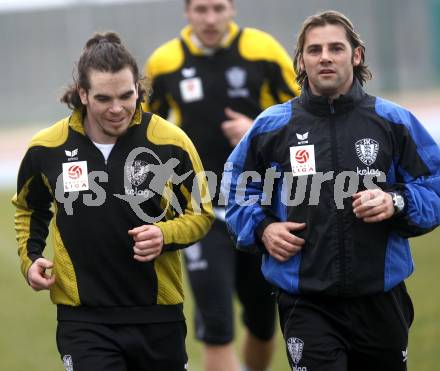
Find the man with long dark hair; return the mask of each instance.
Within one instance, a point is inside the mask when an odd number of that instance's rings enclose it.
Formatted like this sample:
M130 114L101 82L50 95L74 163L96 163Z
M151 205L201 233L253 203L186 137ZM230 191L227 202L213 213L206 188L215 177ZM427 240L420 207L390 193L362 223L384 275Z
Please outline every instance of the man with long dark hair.
M14 204L16 208L15 222L22 272L33 290L50 290L51 299L57 306L57 344L66 370L92 371L186 370L187 357L185 349L186 327L182 309L183 295L179 250L199 240L209 230L213 217L212 208L206 196L208 190L200 160L194 146L182 131L156 115L142 112L140 105L145 93L135 60L115 33L96 34L88 40L78 61L74 82L60 99L73 110L71 115L39 133L33 138L20 167ZM54 243L54 261L43 256L49 224L53 217L52 232Z

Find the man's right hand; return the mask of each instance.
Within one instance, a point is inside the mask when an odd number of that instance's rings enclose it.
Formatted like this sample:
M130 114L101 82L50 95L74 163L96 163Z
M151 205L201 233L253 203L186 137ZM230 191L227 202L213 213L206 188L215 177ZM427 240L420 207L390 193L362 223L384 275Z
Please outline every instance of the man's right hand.
M305 240L296 236L296 235L291 232L302 230L306 227L306 223L284 222L275 222L270 224L263 230L262 241L270 255L277 260L282 262L286 261L291 257L297 254L302 248L305 242Z
M53 268L53 263L45 258L37 258L30 267L27 274L27 279L30 286L36 291L44 290L48 290L55 282L55 275L53 274L50 275L46 274L46 269L50 269Z
M229 108L225 108L225 114L227 118L221 125L222 132L230 142L231 146L235 147L253 124L253 120L245 115L244 115Z

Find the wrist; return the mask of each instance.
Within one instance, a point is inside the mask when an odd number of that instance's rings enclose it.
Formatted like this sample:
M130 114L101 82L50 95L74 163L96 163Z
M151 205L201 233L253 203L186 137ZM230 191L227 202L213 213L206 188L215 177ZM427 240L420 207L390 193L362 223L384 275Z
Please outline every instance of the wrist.
M404 211L406 204L405 200L403 196L400 192L396 192L392 191L394 192L388 192L391 196L393 204L394 210L394 215L396 216L402 214Z
M263 219L257 227L256 230L256 234L258 238L262 241L262 238L265 230L268 225L279 221L279 220L272 216L266 216L265 219Z

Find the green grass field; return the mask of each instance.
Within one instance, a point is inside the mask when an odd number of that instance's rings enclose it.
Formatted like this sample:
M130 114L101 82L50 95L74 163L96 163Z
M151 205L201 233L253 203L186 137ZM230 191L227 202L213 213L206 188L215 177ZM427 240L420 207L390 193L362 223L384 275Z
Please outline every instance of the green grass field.
M13 191L0 191L0 237L1 241L0 256L1 260L0 279L2 304L0 308L1 329L0 334L0 371L55 371L63 369L55 344L55 306L50 304L47 292L34 293L27 285L19 270L13 226L13 208L10 201ZM440 278L440 228L431 234L413 240L412 245L417 270L407 282L415 307L415 320L411 329L409 352L409 370L432 371L439 369L440 359L440 297L438 285ZM189 330L187 341L187 346L190 359L190 370L201 371L200 344L194 341L191 317L192 305L190 294L188 294L185 306ZM275 371L288 370L282 337L278 334L278 347L271 370ZM241 329L237 324L237 336L241 338Z

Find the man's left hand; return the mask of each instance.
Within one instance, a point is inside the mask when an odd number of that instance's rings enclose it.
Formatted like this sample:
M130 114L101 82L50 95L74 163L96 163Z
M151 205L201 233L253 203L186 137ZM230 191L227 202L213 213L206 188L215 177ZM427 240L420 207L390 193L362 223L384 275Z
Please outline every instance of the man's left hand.
M224 121L221 125L224 134L229 141L232 146L238 145L238 143L248 130L252 126L253 120L245 115L244 115L229 108L225 108L225 114L229 120Z
M379 189L371 189L369 190L362 191L353 195L353 204L352 202L353 211L358 219L362 219L364 222L369 223L379 222L391 218L394 213L394 207L391 195L390 194Z
M141 262L146 262L150 261L154 259L161 254L163 246L163 236L162 232L160 228L154 225L142 225L142 226L134 228L128 231L129 234L133 239L135 243L133 247L134 255L134 259Z

